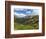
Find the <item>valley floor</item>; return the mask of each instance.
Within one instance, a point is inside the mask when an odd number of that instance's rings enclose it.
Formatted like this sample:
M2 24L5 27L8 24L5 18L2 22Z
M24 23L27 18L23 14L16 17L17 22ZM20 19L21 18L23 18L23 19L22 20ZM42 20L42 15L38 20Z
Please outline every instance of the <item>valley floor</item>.
M26 25L15 23L14 24L14 30L27 30L34 29L38 29L38 26L36 26Z

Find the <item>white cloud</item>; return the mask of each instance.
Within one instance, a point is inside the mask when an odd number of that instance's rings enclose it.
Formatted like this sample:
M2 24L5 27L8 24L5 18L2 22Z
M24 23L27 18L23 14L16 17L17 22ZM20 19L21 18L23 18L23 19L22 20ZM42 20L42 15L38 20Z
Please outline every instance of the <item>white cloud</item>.
M21 13L21 14L16 13L14 14L18 17L25 17L26 15Z

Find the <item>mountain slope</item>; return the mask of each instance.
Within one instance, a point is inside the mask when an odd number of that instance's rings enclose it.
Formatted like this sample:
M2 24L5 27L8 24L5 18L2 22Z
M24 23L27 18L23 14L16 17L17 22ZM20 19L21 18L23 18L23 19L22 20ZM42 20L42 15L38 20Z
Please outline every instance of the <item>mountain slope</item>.
M18 18L14 17L15 19L14 18L14 23L18 23L20 25L20 24L23 25L27 26L27 25L32 27L32 29L38 29L39 27L38 28L39 24L38 25L39 21L39 16L37 15L33 16L27 16L24 18ZM21 28L22 28L23 27L21 27ZM28 28L27 27L27 29L28 29ZM20 26L19 26L19 27L20 27Z

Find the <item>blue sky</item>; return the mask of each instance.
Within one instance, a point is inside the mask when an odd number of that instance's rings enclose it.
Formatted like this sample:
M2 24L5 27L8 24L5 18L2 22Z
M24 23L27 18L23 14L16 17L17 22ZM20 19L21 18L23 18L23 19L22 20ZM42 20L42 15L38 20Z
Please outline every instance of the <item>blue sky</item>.
M13 11L19 14L31 14L33 10L31 9L16 9Z
M37 9L26 9L16 8L18 9L14 9L14 14L18 16L23 17L27 15L38 15L39 13L38 14L39 10Z

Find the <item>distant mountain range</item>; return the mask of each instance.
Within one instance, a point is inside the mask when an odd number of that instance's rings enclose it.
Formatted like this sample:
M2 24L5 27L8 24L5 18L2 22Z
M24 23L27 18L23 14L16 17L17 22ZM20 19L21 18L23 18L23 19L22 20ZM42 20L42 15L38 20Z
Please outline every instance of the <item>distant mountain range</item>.
M33 14L27 15L21 14L17 14L13 16L15 16L15 18L28 18L28 17L32 18L32 17L37 15Z

